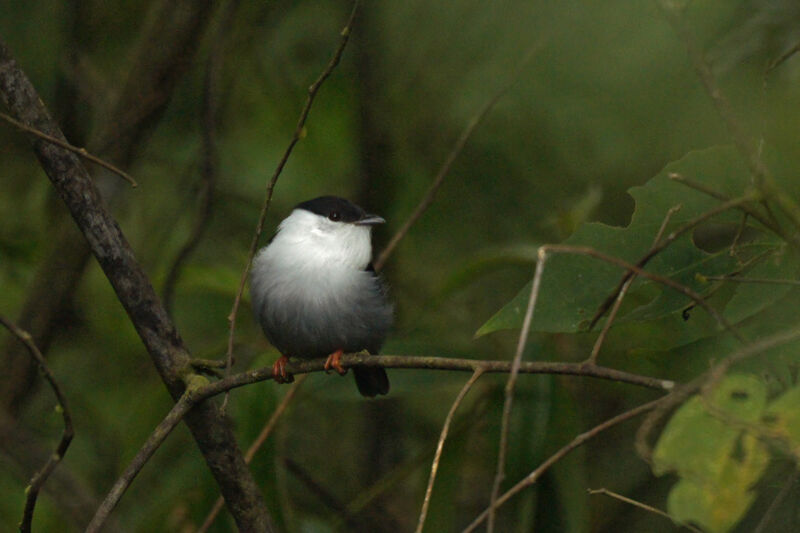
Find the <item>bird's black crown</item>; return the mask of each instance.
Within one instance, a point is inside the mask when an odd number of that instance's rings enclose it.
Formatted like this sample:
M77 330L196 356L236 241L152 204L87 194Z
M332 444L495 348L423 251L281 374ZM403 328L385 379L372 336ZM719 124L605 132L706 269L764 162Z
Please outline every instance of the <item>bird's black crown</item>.
M343 198L335 196L323 196L300 203L296 207L296 209L303 209L318 215L326 217L333 221L350 222L356 222L365 218L366 213L362 208Z

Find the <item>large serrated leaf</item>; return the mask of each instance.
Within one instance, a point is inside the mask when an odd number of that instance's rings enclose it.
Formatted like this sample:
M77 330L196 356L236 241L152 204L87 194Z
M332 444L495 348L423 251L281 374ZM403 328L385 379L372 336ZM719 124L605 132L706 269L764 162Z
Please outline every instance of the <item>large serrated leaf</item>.
M595 223L584 224L564 244L588 246L606 254L635 262L649 250L667 212L678 204L682 208L673 215L668 228L673 230L719 205L719 201L690 189L670 178L674 173L695 180L730 197L742 196L748 190L750 182L749 174L734 150L728 146L689 153L681 160L671 163L643 186L632 188L629 192L636 202L635 210L630 224L624 228ZM585 329L590 318L616 285L622 273L620 269L595 259L571 254L554 254L548 258L532 323L534 331L561 332L574 332ZM731 257L726 250L711 254L697 247L689 234L678 239L649 262L646 270L660 275L675 278L690 285L698 291L709 291L711 286L698 280L696 274L723 275L730 273L738 266L737 258ZM530 282L505 306L486 322L477 332L477 336L500 330L517 328L521 326L531 287ZM638 318L633 313L631 318L651 320L677 311L689 302L686 296L669 294L663 289L664 297L656 298ZM713 217L716 223L739 224L742 213L730 210ZM751 255L777 245L765 242L742 247L743 253L749 251Z

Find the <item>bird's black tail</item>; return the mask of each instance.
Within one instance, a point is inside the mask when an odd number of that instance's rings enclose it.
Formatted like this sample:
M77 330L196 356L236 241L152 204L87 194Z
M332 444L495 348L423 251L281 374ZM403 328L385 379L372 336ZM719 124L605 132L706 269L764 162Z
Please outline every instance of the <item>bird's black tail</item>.
M388 393L390 388L388 377L384 369L379 367L354 367L353 370L358 389L361 394L366 397L374 397L379 394L384 395Z

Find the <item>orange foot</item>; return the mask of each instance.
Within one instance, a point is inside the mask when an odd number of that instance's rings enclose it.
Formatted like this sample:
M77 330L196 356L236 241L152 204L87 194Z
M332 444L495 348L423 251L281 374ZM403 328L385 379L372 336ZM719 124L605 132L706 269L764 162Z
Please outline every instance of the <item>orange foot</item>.
M272 371L272 375L274 380L278 383L290 383L294 381L294 377L286 371L286 366L289 361L288 356L283 355L273 364Z
M341 366L341 358L344 352L341 348L328 356L324 366L325 371L328 372L332 369L334 369L341 375L345 375L348 371Z

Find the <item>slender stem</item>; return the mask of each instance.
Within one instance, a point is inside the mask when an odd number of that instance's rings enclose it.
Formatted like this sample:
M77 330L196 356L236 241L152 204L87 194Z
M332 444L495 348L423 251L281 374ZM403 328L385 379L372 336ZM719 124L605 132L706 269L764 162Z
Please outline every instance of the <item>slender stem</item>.
M431 467L429 479L424 498L416 530L416 533L422 533L428 510L436 477L438 470L445 440L446 440L452 420L456 411L466 395L478 379L482 376L484 372L483 368L478 367L459 392L454 401L445 419L435 452Z
M608 496L628 504L669 519L675 523L675 522L669 514L661 510L638 501L609 490L605 488L601 488L599 489L589 489L589 494L595 495L599 494ZM698 533L703 533L701 530L689 524L678 524L693 532Z
M708 276L705 275L701 276L703 280L726 281L741 283L769 284L788 285L797 286L795 285L800 285L800 280L784 279L757 278L733 276Z
M517 346L510 373L505 388L505 398L502 415L497 466L496 473L493 484L490 499L490 510L487 528L487 533L493 533L494 529L495 515L494 511L501 484L505 476L505 465L508 442L508 437L514 390L520 369L522 357L530 331L533 315L541 284L541 280L547 258L547 247L539 247L537 262L531 290L521 331L518 340Z
M709 210L699 215L674 231L670 233L657 244L653 246L637 261L635 266L640 269L646 265L650 260L660 253L680 237L707 220L725 211L738 207L747 203L754 199L752 195L746 195L741 197L728 200ZM629 271L624 274L613 292L609 296L600 306L591 321L589 328L591 329L608 310L617 297L623 286L631 276L638 274L634 270L628 269ZM669 279L661 277L661 279Z
M594 345L591 353L585 364L595 365L599 352L612 325L621 306L623 300L632 284L636 280L636 275L631 275L625 282L620 289L613 306L605 323ZM654 239L651 249L657 246L662 237L671 218L681 207L681 205L676 205L669 209Z
M746 339L715 309L699 294L688 287L669 278L651 273L638 266L613 256L609 256L590 247L565 245L546 245L547 251L584 255L593 257L628 270L630 274L635 274L657 282L670 288L688 297L707 311L717 322L723 328L742 343L746 343Z
M498 498L490 507L485 510L470 524L464 529L463 533L468 533L473 531L486 520L493 510L502 505L524 489L534 484L540 478L542 474L572 451L602 432L620 423L635 417L654 408L667 397L646 403L610 419L577 436L569 443L560 449L514 486Z
M90 153L84 148L75 146L63 140L43 132L35 128L29 126L0 111L0 118L18 128L37 137L74 153L82 158L97 164L128 181L133 188L139 186L132 176L117 167Z
M123 473L116 481L97 510L94 516L86 529L86 533L95 533L100 531L111 513L132 481L172 431L194 405L188 388L186 393L175 403L169 413L158 425Z
M47 365L44 356L33 341L31 335L26 331L20 328L4 316L0 314L0 323L14 335L26 348L31 356L35 360L46 380L54 392L63 421L64 425L61 438L53 454L51 454L43 466L33 476L26 490L26 499L22 519L19 526L20 533L30 533L33 515L39 491L65 454L74 435L74 429L70 410L67 404L67 400L54 376Z

